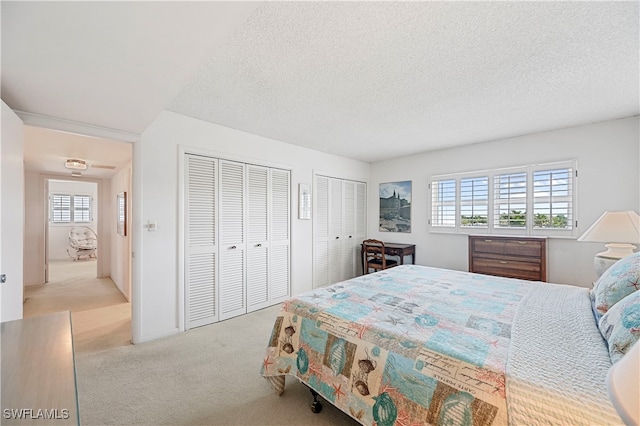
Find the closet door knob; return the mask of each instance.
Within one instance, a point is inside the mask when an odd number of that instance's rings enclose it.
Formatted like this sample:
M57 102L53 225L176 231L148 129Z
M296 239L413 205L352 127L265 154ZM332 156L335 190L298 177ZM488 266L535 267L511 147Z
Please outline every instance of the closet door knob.
M229 248L232 249L232 250L238 248L234 245Z
M256 247L261 247L262 245L263 244L260 243L256 244Z

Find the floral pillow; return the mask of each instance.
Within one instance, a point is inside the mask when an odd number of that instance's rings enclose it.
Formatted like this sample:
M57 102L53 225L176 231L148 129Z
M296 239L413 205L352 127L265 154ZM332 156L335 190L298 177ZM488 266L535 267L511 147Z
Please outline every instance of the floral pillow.
M617 362L640 338L640 292L634 292L617 303L602 316L598 324L600 331L607 342L612 363Z
M640 289L640 252L638 252L619 260L603 273L601 277L596 282L592 291L595 301L595 308L600 314L604 314L618 302L630 294Z

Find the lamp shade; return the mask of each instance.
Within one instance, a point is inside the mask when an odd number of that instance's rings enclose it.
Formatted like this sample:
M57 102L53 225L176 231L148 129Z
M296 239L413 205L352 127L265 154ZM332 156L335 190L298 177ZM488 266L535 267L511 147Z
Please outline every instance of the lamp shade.
M607 243L640 243L640 216L634 211L605 211L595 223L583 234L578 239L578 241L600 242Z
M613 405L624 422L628 426L638 426L640 421L640 342L636 342L629 352L628 352L610 368L606 381L608 393Z

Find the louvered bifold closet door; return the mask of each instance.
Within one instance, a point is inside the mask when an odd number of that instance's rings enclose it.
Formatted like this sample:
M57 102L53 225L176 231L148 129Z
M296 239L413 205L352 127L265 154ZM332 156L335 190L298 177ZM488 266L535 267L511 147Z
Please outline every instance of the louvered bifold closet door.
M219 319L222 320L246 313L245 270L245 193L244 164L230 161L220 160L220 203L219 216L220 224L219 228L220 236L220 268L219 291L220 306Z
M287 170L271 169L271 196L270 205L271 209L270 232L271 239L270 284L270 305L281 302L288 298L290 294L290 193L290 172Z
M355 218L356 238L355 242L356 250L356 263L355 276L363 275L361 257L361 245L366 236L366 184L361 182L356 182L355 185L356 190L355 193L356 197L355 206Z
M247 310L252 311L269 305L269 279L268 275L270 246L268 236L268 218L269 168L247 165L247 273Z
M329 184L330 195L329 232L330 236L329 241L329 283L331 284L342 281L343 276L342 272L343 250L343 196L343 180L331 178Z
M355 275L355 243L356 239L355 206L355 181L343 181L343 224L342 245L343 256L342 257L342 280L352 279Z
M325 286L329 284L329 191L329 178L316 175L314 180L313 201L313 224L314 228L313 239L313 254L314 258L313 283L314 288Z
M185 327L188 329L212 323L217 321L216 255L217 251L216 230L216 201L217 159L192 155L186 155L185 180L185 258Z

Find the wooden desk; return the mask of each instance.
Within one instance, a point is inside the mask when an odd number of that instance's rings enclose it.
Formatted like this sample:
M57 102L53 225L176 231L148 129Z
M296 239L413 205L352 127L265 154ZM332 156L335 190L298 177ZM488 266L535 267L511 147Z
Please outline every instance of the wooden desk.
M394 243L390 243L384 242L385 248L385 255L390 256L398 256L400 265L404 264L404 257L410 255L411 255L411 263L415 265L415 244ZM364 274L364 247L361 243L361 258L362 270Z
M1 324L1 332L2 346L1 350L2 418L2 425L79 425L78 405L70 312L66 311L44 316L6 322Z

